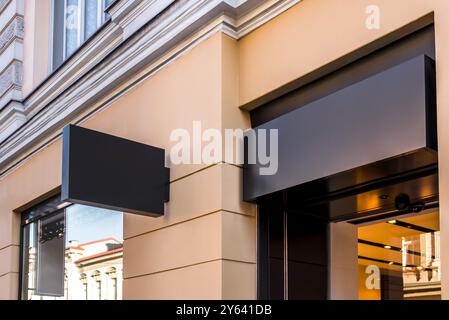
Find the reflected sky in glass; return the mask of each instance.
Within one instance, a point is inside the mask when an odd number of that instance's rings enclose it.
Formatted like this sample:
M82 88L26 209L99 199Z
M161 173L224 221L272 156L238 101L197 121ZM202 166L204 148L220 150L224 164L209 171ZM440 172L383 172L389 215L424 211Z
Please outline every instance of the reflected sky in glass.
M80 244L112 237L120 241L123 241L123 213L115 211L80 205L72 205L66 209L66 245L68 245L71 240L76 240Z

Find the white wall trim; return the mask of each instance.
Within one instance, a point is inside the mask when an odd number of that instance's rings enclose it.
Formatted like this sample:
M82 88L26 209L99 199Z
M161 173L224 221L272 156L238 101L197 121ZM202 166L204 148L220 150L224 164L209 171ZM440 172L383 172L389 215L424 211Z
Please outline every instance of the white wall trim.
M17 129L26 121L26 117L23 113L23 105L16 101L9 104L8 106L0 116L0 139L9 134L10 134Z
M156 16L172 4L176 0L154 0L144 1L143 4L139 6L139 1L132 0L134 1L123 1L117 5L118 9L122 9L119 15L113 11L112 17L112 21L120 24L123 30L123 38L126 39L130 37L148 22L152 20ZM124 12L128 13L124 16ZM120 8L120 4L123 4Z

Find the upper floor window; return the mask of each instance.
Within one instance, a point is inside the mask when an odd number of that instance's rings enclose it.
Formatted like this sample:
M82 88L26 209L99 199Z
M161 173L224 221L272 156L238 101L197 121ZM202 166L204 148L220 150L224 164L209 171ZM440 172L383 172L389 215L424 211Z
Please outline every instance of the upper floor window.
M94 34L97 29L106 21L107 16L104 10L116 0L53 0L53 61L52 65L54 70L61 65L63 61L75 52L79 48L81 44Z

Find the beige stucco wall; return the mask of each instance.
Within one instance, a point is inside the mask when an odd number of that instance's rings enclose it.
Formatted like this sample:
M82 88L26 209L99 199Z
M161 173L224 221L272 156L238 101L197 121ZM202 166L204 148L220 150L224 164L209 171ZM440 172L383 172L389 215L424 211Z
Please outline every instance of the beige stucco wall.
M59 142L44 149L34 156L28 161L24 163L16 170L5 176L0 179L0 266L0 299L17 299L18 293L18 283L20 231L20 216L12 211L39 197L60 185L61 160L61 146Z
M205 128L249 127L247 114L238 110L238 106L245 105L359 48L432 12L435 17L437 67L440 175L440 206L443 283L443 298L449 298L449 254L449 220L447 212L449 208L449 116L449 45L446 34L449 29L449 2L445 0L305 0L246 36L238 42L220 33L206 40L84 123L87 127L169 149L169 133L176 128L191 128L193 120L201 120ZM171 199L164 217L155 219L129 215L125 216L124 298L256 298L256 234L255 207L241 202L241 167L222 163L211 166L178 166L171 169ZM17 298L18 279L19 217L12 211L60 185L61 146L59 140L27 159L23 164L0 179L0 299ZM381 10L381 27L378 31L365 29L366 5L378 4Z
M255 207L242 201L241 179L242 168L232 164L218 163L214 165L187 165L173 166L171 172L170 200L164 217L154 218L131 215L126 215L124 223L124 299L146 298L197 298L208 299L239 298L254 299L256 291L256 232ZM169 139L171 131L178 128L184 128L191 131L193 121L201 121L203 128L249 127L248 115L238 109L238 58L236 41L222 34L217 33L100 112L85 122L83 126L170 150L171 143ZM0 180L0 224L2 231L0 241L0 252L11 265L2 263L4 271L0 276L0 298L16 298L18 285L19 218L12 211L60 185L61 140L58 140L29 159L21 166Z

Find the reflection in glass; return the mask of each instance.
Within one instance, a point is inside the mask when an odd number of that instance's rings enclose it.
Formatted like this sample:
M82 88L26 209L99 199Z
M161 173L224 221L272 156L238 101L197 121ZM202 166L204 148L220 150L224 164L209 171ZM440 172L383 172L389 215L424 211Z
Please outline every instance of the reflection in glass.
M99 9L98 4L98 0L85 0L84 15L85 19L84 32L84 39L88 39L92 34L94 34L97 29L99 25L98 16L98 11Z
M59 212L48 217L41 219L38 224L39 228L38 236L37 257L38 257L36 289L36 293L40 295L45 295L59 297L64 295L64 231L65 227L64 212Z
M123 214L118 212L78 205L72 205L66 208L25 223L23 227L23 235L22 298L30 300L117 300L122 298L122 266L123 244Z
M80 7L79 0L67 0L67 5L65 9L65 57L70 56L78 47L80 43L80 32L81 22L79 9Z
M116 0L105 0L105 8L107 8Z
M392 300L441 299L440 248L439 215L438 210L418 215L412 215L375 223L358 228L359 299L368 300Z

